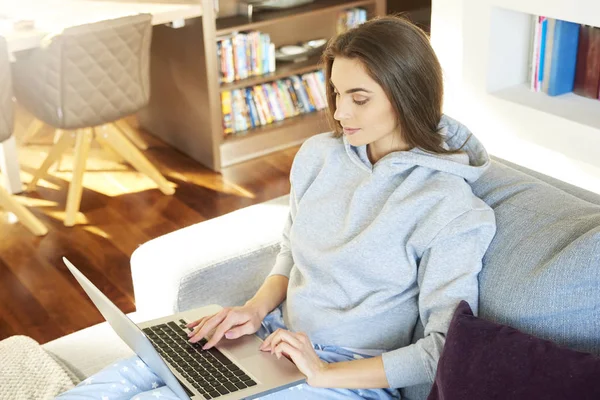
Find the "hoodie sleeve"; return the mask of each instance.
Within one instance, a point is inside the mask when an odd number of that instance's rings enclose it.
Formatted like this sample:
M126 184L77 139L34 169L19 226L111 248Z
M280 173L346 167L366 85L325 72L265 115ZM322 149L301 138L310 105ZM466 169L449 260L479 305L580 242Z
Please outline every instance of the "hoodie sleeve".
M282 275L289 278L291 270L294 264L290 244L290 232L297 209L296 202L296 197L293 184L290 191L290 196L289 213L284 225L282 237L280 244L280 250L276 258L275 264L270 273L269 276L276 275Z
M461 300L466 300L476 314L478 305L478 275L482 267L482 259L495 234L496 229L494 212L491 208L467 211L453 220L440 231L427 247L418 265L417 281L419 288L418 302L420 317L424 327L424 337L413 344L382 354L384 367L388 382L392 388L400 388L420 384L433 382L436 372L437 364L445 342L445 336L455 309Z

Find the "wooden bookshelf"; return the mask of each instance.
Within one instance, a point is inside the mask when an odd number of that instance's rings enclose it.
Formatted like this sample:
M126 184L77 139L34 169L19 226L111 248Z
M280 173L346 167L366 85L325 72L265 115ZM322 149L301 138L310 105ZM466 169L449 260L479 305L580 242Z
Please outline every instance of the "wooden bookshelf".
M223 167L302 143L308 137L329 130L324 111L306 114L252 129L234 136L224 137L222 124L221 95L223 91L242 88L320 69L318 54L298 63L278 63L274 73L225 84L219 84L219 61L217 57L217 38L230 33L251 30L258 30L269 34L273 43L278 47L287 44L295 44L319 38L328 39L336 35L336 22L340 11L358 6L367 10L368 19L385 14L387 0L316 0L312 3L282 11L255 11L253 18L231 15L237 7L236 0L220 0L220 19L216 16L213 7L213 0L202 0L203 16L187 22L185 27L177 29L161 26L154 27L151 56L151 80L152 90L150 103L139 115L140 126L214 171L220 171Z
M292 75L303 74L319 69L320 55L315 55L304 61L296 62L277 62L276 68L275 72L259 76L255 76L245 79L223 84L220 87L221 92L248 87L284 78Z
M243 132L239 132L225 138L221 146L221 158L223 167L251 159L266 154L302 143L303 141L317 133L325 132L329 130L325 110L300 115Z
M251 19L244 16L237 16L222 18L217 21L217 34L218 36L232 33L236 31L251 30L256 30L270 24L279 23L302 16L309 16L312 14L318 14L325 12L340 11L348 8L363 7L373 4L373 0L357 0L353 1L337 0L318 0L304 6L278 11L262 11L255 13Z

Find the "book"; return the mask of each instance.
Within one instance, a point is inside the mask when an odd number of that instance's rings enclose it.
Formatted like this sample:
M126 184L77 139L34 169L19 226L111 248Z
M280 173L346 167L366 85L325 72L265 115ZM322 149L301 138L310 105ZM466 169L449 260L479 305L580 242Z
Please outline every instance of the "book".
M276 121L282 121L285 117L283 112L279 106L278 100L270 84L263 84L262 86L265 97L269 106L270 111Z
M311 112L317 110L311 103L305 88L302 81L299 76L295 75L291 77L294 89L296 93L303 105L305 112Z
M310 93L315 104L317 109L320 110L327 107L327 105L323 95L320 90L315 73L304 74L303 79L305 79L311 93Z
M282 80L278 80L276 83L278 87L281 97L283 101L289 117L292 117L298 115L298 111L294 106L292 99L289 93L285 84Z
M260 123L258 115L253 98L252 97L252 93L250 89L245 87L244 92L246 104L248 110L249 118L250 116L251 127L254 128L260 125Z
M600 77L600 28L584 25L580 25L580 31L576 65L575 78L573 92L579 95L590 98L597 99L599 95Z
M263 114L267 123L272 123L274 119L273 115L270 110L268 103L265 97L262 85L255 85L253 88L257 106Z
M294 105L294 107L298 112L300 114L305 112L304 107L297 94L293 86L293 84L292 80L288 77L283 80L286 86L291 98Z
M225 91L221 93L221 97L223 120L223 129L224 135L228 135L234 132L233 126L232 103L231 91Z
M234 132L239 132L247 129L246 121L244 115L243 104L244 104L243 100L241 96L241 92L239 89L235 89L231 92L232 100L233 128Z
M554 30L554 35L551 56L551 64L548 88L548 95L555 96L573 91L579 34L579 24L561 20L556 20Z
M255 87L251 87L251 88L246 89L250 91L255 107L256 111L260 124L261 125L265 125L269 123L267 119L256 92Z
M539 58L538 62L539 64L536 72L537 74L537 80L535 83L535 90L540 92L543 79L544 65L546 49L546 43L547 31L548 19L542 16L540 19L540 26L539 49Z
M277 102L278 108L282 111L283 119L287 118L291 116L291 112L290 110L286 105L283 96L278 87L277 82L271 82L270 87L272 91Z
M314 111L319 109L318 108L313 95L307 81L306 76L307 75L303 75L301 79L301 83L307 96L309 104L310 104L310 109Z
M540 55L540 74L541 90L547 94L548 90L550 79L550 70L552 66L552 54L554 42L555 26L556 20L548 17L547 21L546 34L545 32L543 58L541 53Z

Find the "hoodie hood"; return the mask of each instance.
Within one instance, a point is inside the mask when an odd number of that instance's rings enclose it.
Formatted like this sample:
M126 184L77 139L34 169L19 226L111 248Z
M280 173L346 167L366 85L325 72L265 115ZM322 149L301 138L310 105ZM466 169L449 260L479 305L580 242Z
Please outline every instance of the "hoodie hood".
M461 152L453 154L432 154L416 148L406 151L399 151L388 154L376 163L378 165L386 165L399 172L404 171L407 167L420 166L460 176L470 183L475 182L486 171L490 164L489 155L479 140L470 132L468 128L459 122L443 114L438 127L444 138L444 149L457 149L463 146ZM358 166L371 172L373 167L367 155L367 145L357 147L350 145L345 135L343 138L347 153Z

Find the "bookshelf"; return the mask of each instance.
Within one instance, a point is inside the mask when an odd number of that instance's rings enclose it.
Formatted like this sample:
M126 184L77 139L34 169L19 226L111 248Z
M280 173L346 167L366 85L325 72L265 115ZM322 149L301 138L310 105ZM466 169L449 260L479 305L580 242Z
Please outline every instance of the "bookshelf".
M259 76L255 76L250 78L236 81L231 83L227 83L220 85L220 92L228 91L264 83L283 78L292 75L307 73L318 69L319 65L320 55L310 57L310 58L305 61L282 63L278 66L275 72Z
M532 0L528 1L508 0L433 0L431 33L432 43L444 70L446 82L445 111L465 123L483 142L489 153L600 194L600 101L582 97L571 93L554 97L528 90L528 77L534 16L540 15L572 22L600 27L600 2L593 0Z
M187 21L184 27L177 29L161 26L154 27L151 56L151 78L153 90L150 103L138 116L141 127L145 129L214 171L218 171L227 166L299 144L309 137L329 129L324 111L304 114L230 136L224 137L222 124L221 93L228 90L239 89L317 70L319 66L319 54L298 63L277 63L275 73L223 84L219 83L219 62L217 58L217 38L235 32L258 30L269 34L276 47L321 38L328 39L336 35L336 23L339 12L346 9L357 7L365 8L369 19L379 15L385 15L386 0L317 0L313 3L281 11L255 11L252 19L237 15L237 0L220 0L218 18L212 6L214 0L202 0L203 17Z

